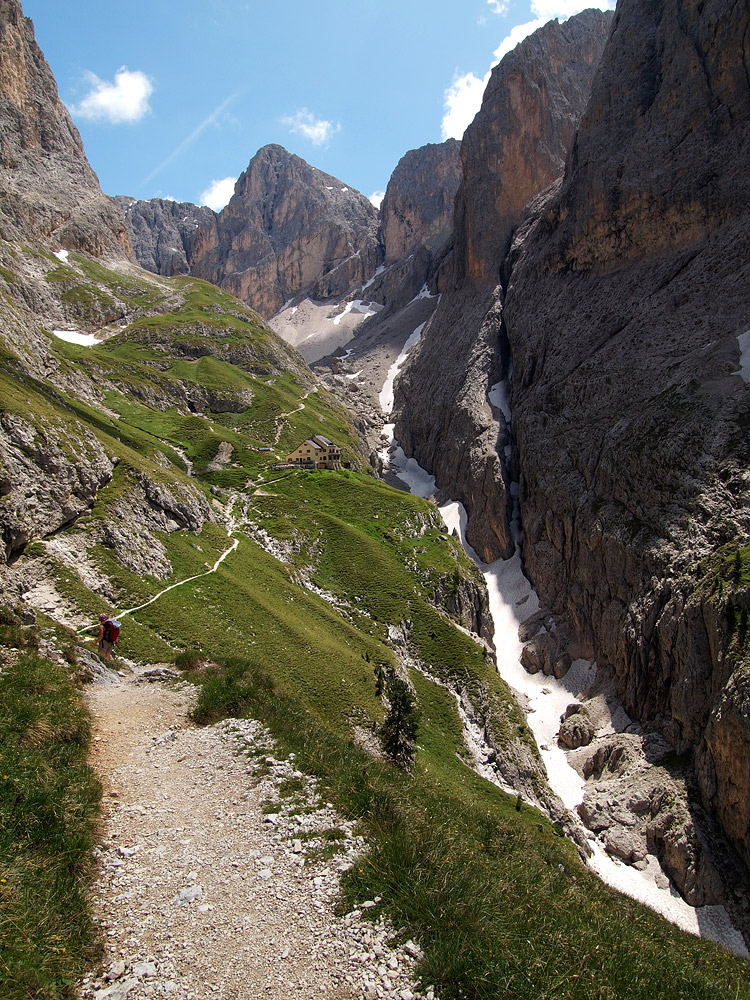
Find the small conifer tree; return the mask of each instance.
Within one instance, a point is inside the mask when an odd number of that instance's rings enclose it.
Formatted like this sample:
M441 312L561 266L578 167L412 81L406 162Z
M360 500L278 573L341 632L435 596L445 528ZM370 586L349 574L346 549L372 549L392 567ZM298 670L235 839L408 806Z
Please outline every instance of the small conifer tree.
M393 674L387 680L386 693L389 705L389 711L380 729L380 738L384 752L399 766L408 771L413 764L415 753L415 744L418 727L418 712L413 693L407 683Z

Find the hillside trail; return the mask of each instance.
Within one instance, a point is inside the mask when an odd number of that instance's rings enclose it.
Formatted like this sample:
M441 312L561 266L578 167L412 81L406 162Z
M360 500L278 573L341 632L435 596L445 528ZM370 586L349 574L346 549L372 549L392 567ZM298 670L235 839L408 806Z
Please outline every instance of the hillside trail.
M365 846L352 827L318 796L315 780L297 771L293 759L278 759L269 734L254 720L231 720L200 729L189 718L196 690L187 684L148 683L159 672L140 668L120 682L91 688L86 696L93 718L93 765L104 787L99 872L93 890L94 913L104 941L103 968L81 982L80 997L101 1000L172 998L179 1000L253 1000L257 998L355 1000L371 997L432 1000L433 990L417 991L412 972L420 950L411 942L391 948L392 931L381 921L363 920L363 911L377 914L379 899L363 901L360 907L341 917L334 914L341 873L357 861ZM293 800L279 785L295 788Z

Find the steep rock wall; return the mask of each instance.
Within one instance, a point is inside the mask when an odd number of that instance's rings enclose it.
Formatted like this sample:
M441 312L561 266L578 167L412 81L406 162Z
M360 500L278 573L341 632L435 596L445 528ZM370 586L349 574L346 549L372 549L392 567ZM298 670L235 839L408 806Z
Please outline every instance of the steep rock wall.
M80 137L58 95L55 80L35 39L32 21L24 17L19 0L0 0L0 193L0 236L4 239L46 239L60 247L79 250L98 256L124 257L132 252L124 219L114 201L102 194L97 178L86 159Z
M561 25L554 20L521 43L493 70L479 114L466 132L461 147L463 178L456 199L452 262L445 275L443 299L397 386L396 436L406 452L437 477L438 484L468 507L467 538L486 561L512 553L508 514L511 507L505 449L510 442L504 413L486 399L489 388L501 380L504 364L501 341L502 291L498 286L501 265L514 229L527 203L561 174L609 29L611 16L598 11L586 11Z
M750 325L750 83L750 10L728 2L622 0L561 189L516 247L504 315L513 363L512 412L521 478L520 498L527 570L545 604L571 618L588 653L612 664L625 706L635 717L656 721L680 750L698 747L698 775L706 805L719 820L740 855L750 863L747 810L736 807L750 798L750 730L746 708L747 651L730 629L721 595L709 584L710 570L745 544L750 533L750 441L750 390L739 372L739 337ZM739 605L749 603L746 589L733 585Z
M144 269L166 276L190 273L189 259L196 234L201 225L212 225L215 217L214 212L210 208L156 198L141 202L125 196L119 196L114 199L125 215L136 260Z

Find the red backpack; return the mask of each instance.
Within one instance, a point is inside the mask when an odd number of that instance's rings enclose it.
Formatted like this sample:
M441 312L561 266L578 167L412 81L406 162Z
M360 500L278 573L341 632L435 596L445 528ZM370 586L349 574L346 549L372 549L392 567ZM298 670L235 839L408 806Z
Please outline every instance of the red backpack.
M105 640L114 644L117 641L121 627L119 621L113 618L114 619L107 619L104 623L104 632L103 637Z

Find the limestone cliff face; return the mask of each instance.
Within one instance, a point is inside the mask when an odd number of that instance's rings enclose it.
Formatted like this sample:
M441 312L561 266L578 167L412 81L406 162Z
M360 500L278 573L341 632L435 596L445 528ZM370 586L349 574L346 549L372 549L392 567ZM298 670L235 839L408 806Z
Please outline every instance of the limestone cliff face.
M190 273L189 259L197 230L203 225L212 226L216 215L210 208L156 198L141 202L129 197L117 196L115 200L125 216L136 260L144 269L166 276Z
M589 10L563 23L551 22L509 52L491 74L480 111L464 135L460 151L464 177L456 203L455 234L455 281L458 286L467 279L476 284L498 284L500 266L509 246L511 234L528 202L562 174L576 127L589 96L593 74L599 62L610 27L611 15L597 10Z
M378 234L378 212L364 196L274 144L259 150L237 182L234 196L214 222L201 227L195 238L190 261L193 273L225 288L267 318L275 314L292 297L305 290L313 300L332 298L369 279L382 260L383 253Z
M656 721L679 750L697 748L697 773L705 801L748 864L750 768L746 637L733 631L735 608L750 605L742 574L718 586L722 563L746 545L750 529L749 439L750 389L739 372L739 337L750 325L750 104L750 9L728 2L622 0L562 186L515 246L504 317L513 365L511 405L520 472L520 499L526 568L545 603L571 619L588 653L612 664L626 709L637 718Z
M417 350L397 385L396 436L406 451L436 476L439 485L464 502L469 511L468 538L482 557L488 561L513 551L508 524L511 505L506 457L510 441L504 410L488 402L488 389L501 381L505 361L499 339L502 311L502 289L498 287L500 270L512 233L527 203L561 174L577 121L584 110L593 75L608 34L611 17L599 11L587 11L561 25L553 21L525 40L493 70L480 113L466 132L460 149L464 176L457 195L452 264L448 267L443 298Z
M455 138L440 144L431 144L407 152L398 163L389 181L381 208L381 216L386 266L423 249L434 254L452 235L454 200L461 178L460 144Z
M32 21L24 17L19 0L0 0L0 192L0 237L7 239L45 239L63 248L81 250L96 256L127 256L131 250L126 226L118 207L101 192L96 176L87 162L79 135L58 95L55 80L35 40Z
M440 266L452 237L454 205L455 197L461 178L460 144L452 139L440 144L429 144L406 153L398 163L389 181L380 211L381 233L385 254L383 266L368 284L367 296L384 307L383 313L370 326L391 322L393 315L407 306L426 284L434 293L437 289ZM403 340L413 331L408 329Z

